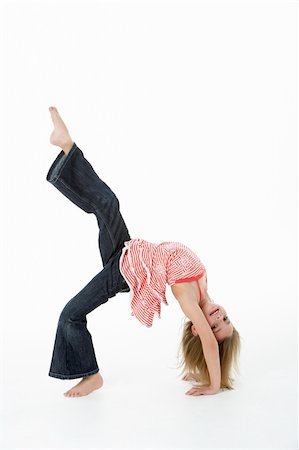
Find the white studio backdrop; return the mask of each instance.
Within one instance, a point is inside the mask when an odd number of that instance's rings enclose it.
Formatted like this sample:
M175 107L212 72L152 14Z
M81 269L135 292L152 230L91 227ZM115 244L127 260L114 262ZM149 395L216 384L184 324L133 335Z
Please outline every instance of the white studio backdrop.
M245 1L180 1L16 2L1 2L1 97L2 289L2 449L158 449L297 449L297 283L297 96L297 2ZM118 294L86 317L105 384L102 390L77 400L65 398L62 393L80 380L57 380L48 376L58 317L65 304L101 270L96 217L80 210L46 181L46 174L60 150L48 141L53 128L48 106L56 105L72 137L101 178L109 185L119 198L120 208L132 238L141 238L153 242L180 241L192 248L206 266L210 297L224 306L243 340L235 391L215 396L191 397L184 395L190 385L180 380L176 366L183 314L167 286L168 306L161 305L161 320L155 316L153 328L146 328L130 315L129 294Z

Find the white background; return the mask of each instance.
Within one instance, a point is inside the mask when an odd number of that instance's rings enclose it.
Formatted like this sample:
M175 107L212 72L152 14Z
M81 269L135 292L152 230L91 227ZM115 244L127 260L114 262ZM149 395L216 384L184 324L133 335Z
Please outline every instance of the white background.
M191 2L187 1L19 2L2 2L1 101L2 284L2 420L2 449L166 450L205 449L297 449L297 213L297 1ZM46 181L47 171L61 149L49 143L52 125L48 106L56 105L73 138L103 180L109 184L120 200L121 210L132 236L158 243L166 240L183 242L194 250L207 268L209 292L214 301L224 306L243 340L235 390L208 396L191 397L184 394L193 384L181 380L176 364L183 314L167 285L168 306L161 304L161 321L156 317L150 330L130 315L129 294L119 294L87 316L104 385L102 389L83 398L65 398L63 393L80 380L58 380L48 376L58 317L65 304L101 270L96 216L84 213Z

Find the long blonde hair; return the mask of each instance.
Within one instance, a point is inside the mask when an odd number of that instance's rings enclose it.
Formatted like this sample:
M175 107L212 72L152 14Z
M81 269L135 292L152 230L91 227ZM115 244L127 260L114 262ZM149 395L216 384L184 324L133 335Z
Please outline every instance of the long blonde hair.
M184 366L180 374L190 374L196 381L201 383L198 385L194 385L194 387L198 387L204 384L210 384L210 378L207 365L205 360L201 341L198 335L193 335L191 328L193 324L189 319L185 318L185 323L183 326L183 333L178 353L178 356L180 360L178 367ZM218 342L219 346L219 351L221 371L221 384L220 388L234 389L232 384L235 380L232 376L232 372L233 368L239 374L238 360L241 347L241 339L239 334L234 326L232 336L225 339L221 342Z

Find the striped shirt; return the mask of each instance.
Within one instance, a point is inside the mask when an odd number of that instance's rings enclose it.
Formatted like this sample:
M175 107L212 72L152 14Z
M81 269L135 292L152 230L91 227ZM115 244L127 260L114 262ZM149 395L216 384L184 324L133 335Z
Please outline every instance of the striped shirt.
M120 271L130 288L130 300L132 312L131 315L136 317L141 323L148 327L152 326L155 313L161 319L161 301L168 305L165 295L166 289L166 284L171 285L186 281L197 280L206 274L205 267L194 252L185 245L179 242L163 242L159 244L154 243L141 239L133 239L125 241L119 261L119 267Z

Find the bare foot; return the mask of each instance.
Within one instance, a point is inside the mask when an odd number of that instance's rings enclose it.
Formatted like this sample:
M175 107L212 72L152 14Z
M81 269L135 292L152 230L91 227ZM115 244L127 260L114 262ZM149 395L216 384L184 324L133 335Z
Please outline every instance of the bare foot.
M66 396L69 397L76 397L83 396L87 395L93 391L102 387L103 383L103 379L99 372L98 373L82 378L82 380L76 385L72 388L63 394Z
M50 137L50 143L57 146L61 147L65 154L69 152L73 144L73 140L71 138L67 128L60 115L58 112L56 107L51 106L49 109L54 126L54 129Z

